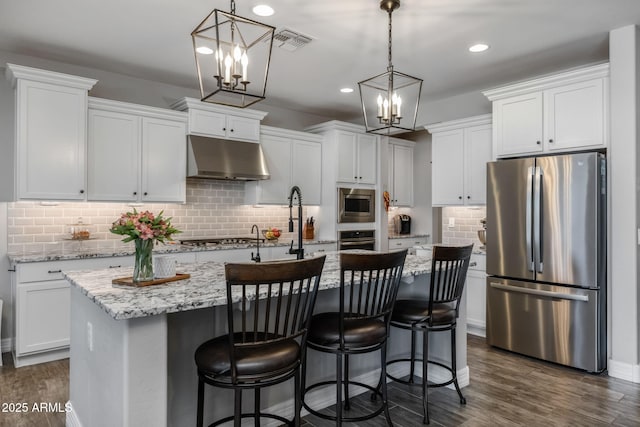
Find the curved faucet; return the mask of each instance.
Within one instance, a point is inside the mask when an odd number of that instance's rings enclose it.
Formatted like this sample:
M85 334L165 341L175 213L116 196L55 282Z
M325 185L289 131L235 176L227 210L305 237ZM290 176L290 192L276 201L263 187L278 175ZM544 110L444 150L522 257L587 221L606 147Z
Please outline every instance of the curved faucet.
M293 217L292 213L294 193L297 193L298 205L298 248L293 250L293 239L288 254L296 254L298 260L304 259L304 251L302 243L302 200L301 191L298 186L293 186L290 191L289 198L289 207L290 211L289 222L289 232L293 232Z
M251 260L256 262L257 263L261 262L261 260L259 250L260 237L259 236L259 230L258 225L254 224L251 229L252 233L255 227L256 233L256 239L257 249L255 257L254 256L252 251L251 253Z

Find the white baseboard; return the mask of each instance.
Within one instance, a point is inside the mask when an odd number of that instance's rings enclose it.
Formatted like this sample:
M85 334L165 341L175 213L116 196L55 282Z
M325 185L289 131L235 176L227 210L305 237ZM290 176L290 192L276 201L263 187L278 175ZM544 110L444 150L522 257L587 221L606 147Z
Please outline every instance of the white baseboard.
M621 379L629 381L636 383L640 383L640 365L638 364L635 365L623 362L612 360L614 359L609 359L608 364L608 375L612 377Z
M470 334L481 337L486 338L486 324L482 323L467 323L467 333Z

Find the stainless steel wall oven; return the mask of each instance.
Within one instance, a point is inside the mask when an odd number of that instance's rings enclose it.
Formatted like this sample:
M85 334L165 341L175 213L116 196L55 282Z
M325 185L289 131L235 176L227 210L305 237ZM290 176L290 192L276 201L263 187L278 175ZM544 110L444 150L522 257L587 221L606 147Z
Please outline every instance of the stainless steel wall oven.
M375 230L347 230L339 232L339 250L356 249L371 250L375 250Z

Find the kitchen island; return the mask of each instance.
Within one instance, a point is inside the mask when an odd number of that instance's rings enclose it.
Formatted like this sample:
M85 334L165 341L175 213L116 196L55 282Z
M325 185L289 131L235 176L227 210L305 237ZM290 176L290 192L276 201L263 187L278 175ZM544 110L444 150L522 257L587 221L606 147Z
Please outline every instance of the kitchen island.
M182 426L195 424L197 377L193 354L199 344L226 331L226 288L223 262L184 264L178 271L192 275L186 280L140 288L122 287L111 284L114 278L131 276L131 267L90 271L63 272L71 286L70 402L73 410L67 414L67 426ZM329 311L336 308L339 283L339 253L328 253L321 280L315 312ZM402 294L422 293L428 282L430 267L429 258L408 255L403 274ZM289 416L293 410L292 386L288 382L265 390L262 401L265 408ZM215 394L209 391L205 397L205 421L210 423L213 410L219 415L230 415L233 404L233 394L217 390ZM334 359L310 350L308 375L309 383L333 377ZM366 383L376 384L379 354L355 358L352 367L353 376ZM459 377L462 385L468 384L463 310L461 314L458 354ZM390 356L398 355L408 347L409 335L394 329L390 347ZM309 398L314 407L328 406L334 397L332 388L315 391ZM448 339L434 337L431 346L434 352L431 357L446 361L449 353ZM436 381L443 374L431 369ZM247 393L247 404L251 400Z

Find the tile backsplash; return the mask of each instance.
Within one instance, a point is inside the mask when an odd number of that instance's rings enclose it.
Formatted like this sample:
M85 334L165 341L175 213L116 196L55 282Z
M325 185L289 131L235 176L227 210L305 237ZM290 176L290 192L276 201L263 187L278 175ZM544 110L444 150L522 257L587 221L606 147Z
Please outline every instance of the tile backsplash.
M486 217L486 207L444 207L442 210L442 243L461 245L473 243L475 248L482 245L477 236L477 230L482 229L482 225L479 221ZM453 220L453 226L448 226Z
M252 224L257 224L261 229L273 226L284 230L280 240L296 239L296 233L287 233L289 213L288 206L271 206L257 207L244 204L245 191L243 182L200 180L188 179L187 184L187 199L185 204L146 203L141 205L133 205L127 203L71 202L50 203L46 202L14 202L8 204L8 252L14 254L54 250L67 251L82 249L108 250L131 246L132 242L125 244L121 242L122 236L110 233L109 229L113 221L120 217L121 213L132 210L134 206L139 210L148 210L154 213L164 210L164 215L172 218L172 224L183 232L176 235L175 239L182 239L225 236L249 236ZM81 242L69 240L69 225L77 222L80 217L91 233L91 240ZM306 219L306 207L302 212ZM286 194L282 202L286 204Z

